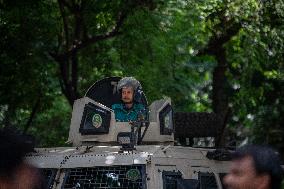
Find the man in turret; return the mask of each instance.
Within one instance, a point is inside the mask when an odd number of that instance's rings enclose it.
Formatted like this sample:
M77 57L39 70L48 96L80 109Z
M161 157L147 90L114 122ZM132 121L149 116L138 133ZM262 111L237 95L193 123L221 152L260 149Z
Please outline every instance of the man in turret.
M118 82L117 89L121 95L121 103L112 105L112 109L114 110L115 116L116 121L123 122L133 122L138 120L145 119L146 111L144 105L140 103L138 99L141 98L142 87L141 86L140 82L133 77L124 77Z

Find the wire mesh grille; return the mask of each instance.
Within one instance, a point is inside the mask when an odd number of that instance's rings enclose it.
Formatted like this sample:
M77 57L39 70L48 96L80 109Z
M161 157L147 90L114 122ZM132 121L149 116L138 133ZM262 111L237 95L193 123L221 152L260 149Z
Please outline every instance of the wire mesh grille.
M177 189L177 180L182 178L180 172L168 171L163 171L163 188L166 189Z
M57 170L55 169L41 169L43 176L45 180L45 184L47 185L47 189L51 189L53 186L54 181L56 174Z
M215 177L216 176L212 173L204 173L200 172L199 175L200 185L200 189L216 189L218 188L217 183Z
M100 167L84 168L66 169L66 175L64 179L63 187L61 187L65 189L78 188L90 188L113 189L146 189L146 183L145 166L141 165L133 165L129 166L122 166Z

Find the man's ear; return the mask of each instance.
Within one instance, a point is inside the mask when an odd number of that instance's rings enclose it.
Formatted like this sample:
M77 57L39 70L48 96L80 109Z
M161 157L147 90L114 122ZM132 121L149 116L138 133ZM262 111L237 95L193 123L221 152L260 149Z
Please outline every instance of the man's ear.
M258 189L269 189L270 187L271 179L269 175L267 174L260 174L259 176L258 174L257 183Z

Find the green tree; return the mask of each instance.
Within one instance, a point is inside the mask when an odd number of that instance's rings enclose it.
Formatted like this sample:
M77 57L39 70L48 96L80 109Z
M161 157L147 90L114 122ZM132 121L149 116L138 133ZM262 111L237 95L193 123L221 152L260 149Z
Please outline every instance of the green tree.
M41 146L65 145L71 114L71 106L76 99L81 97L92 83L107 76L133 76L141 81L149 102L167 96L171 97L175 111L213 111L219 115L223 122L222 130L242 133L235 139L239 142L248 136L252 141L273 144L283 151L283 102L283 36L283 1L279 0L260 1L254 0L242 0L174 1L170 0L162 1L147 0L133 1L84 1L76 0L40 1L30 0L23 2L1 0L0 5L0 27L2 35L0 41L1 48L0 81L0 117L1 125L16 125L42 139ZM224 135L218 139L218 145L225 145Z

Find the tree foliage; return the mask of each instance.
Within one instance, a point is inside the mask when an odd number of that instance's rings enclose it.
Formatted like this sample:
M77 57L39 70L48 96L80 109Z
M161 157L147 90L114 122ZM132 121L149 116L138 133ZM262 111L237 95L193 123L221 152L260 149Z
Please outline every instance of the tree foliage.
M2 125L15 125L41 139L40 146L63 145L66 140L71 114L71 106L74 100L83 96L89 86L97 80L109 76L133 76L141 81L149 102L167 96L171 97L176 111L213 111L219 115L223 121L223 136L218 139L219 145L224 145L227 131L236 133L234 139L239 143L247 136L251 142L266 143L274 145L283 152L283 124L284 106L283 94L284 10L284 3L280 0L261 1L257 0L215 0L199 1L195 0L161 1L156 0L118 1L45 0L41 1L30 0L22 2L1 0L0 5L0 28L2 35L0 39L1 50L0 81L0 118Z

